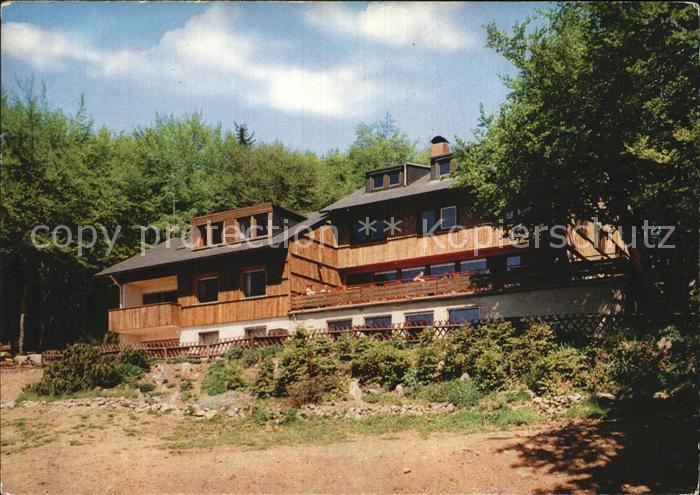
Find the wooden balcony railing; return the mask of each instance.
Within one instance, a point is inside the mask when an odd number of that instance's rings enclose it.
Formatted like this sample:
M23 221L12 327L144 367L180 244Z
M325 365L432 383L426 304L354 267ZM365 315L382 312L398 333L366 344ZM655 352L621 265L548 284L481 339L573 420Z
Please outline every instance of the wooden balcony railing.
M178 303L167 302L136 307L115 309L110 310L108 316L109 330L115 332L152 328L173 327L180 327L181 321L181 307Z
M624 270L626 265L618 260L606 260L599 262L573 265L539 271L530 270L526 267L517 267L509 271L497 274L485 273L453 273L446 276L426 277L424 281L416 281L404 282L398 281L386 283L382 285L363 285L351 286L336 290L308 295L299 295L292 298L292 310L297 310L384 301L398 300L441 295L480 292L521 287L531 287L582 280L608 277L621 274Z

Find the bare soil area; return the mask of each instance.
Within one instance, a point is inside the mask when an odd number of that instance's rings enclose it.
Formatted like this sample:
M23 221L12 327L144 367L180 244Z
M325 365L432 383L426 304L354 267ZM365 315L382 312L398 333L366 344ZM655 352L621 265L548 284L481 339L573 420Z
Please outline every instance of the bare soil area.
M34 403L29 407L2 408L1 493L359 493L454 492L527 493L576 492L632 493L679 493L692 491L696 482L697 457L694 424L691 420L665 416L641 420L556 422L532 429L467 434L461 432L425 434L409 431L394 434L350 436L346 441L279 446L257 451L243 445L218 444L204 448L173 448L172 438L190 430L195 441L203 424L218 425L173 414L150 414L123 407L82 406L60 407ZM269 435L282 435L281 429L270 427ZM7 391L3 383L3 402Z
M27 368L19 367L17 368L0 368L0 402L7 402L15 400L25 386L34 383L40 379L43 373L43 368Z

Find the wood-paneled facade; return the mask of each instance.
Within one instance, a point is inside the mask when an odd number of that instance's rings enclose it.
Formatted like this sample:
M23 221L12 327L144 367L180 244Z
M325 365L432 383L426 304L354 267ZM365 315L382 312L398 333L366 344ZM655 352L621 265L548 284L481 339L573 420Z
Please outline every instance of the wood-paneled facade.
M295 311L337 306L423 298L501 290L505 287L526 287L515 276L529 272L528 284L572 280L565 262L615 261L627 257L624 244L615 232L595 230L591 222L573 222L566 231L566 257L547 249L523 249L523 241L505 238L499 226L485 223L465 190L443 188L413 195L396 195L385 200L333 209L307 217L271 204L258 205L194 218L195 247L182 248L182 261L163 263L139 269L124 270L112 275L122 289L122 308L109 311L109 328L133 341L175 339L207 334L225 326L240 325L236 332L259 332L277 328L292 329ZM389 184L392 170L382 168L384 189L400 191L405 185L438 174L437 163L433 167L405 166L400 172L401 185ZM219 246L242 244L241 230L252 229L248 239L278 239L278 233L302 223L304 228L280 242L234 251L221 250ZM422 225L427 211L441 217L441 210L453 208L454 217L448 230L435 229L427 236ZM385 236L378 239L358 238L355 232L360 220L380 220L390 227ZM426 269L426 282L402 278L405 270ZM375 274L394 270L396 278L390 283L376 283ZM455 270L440 276L428 273L428 267L451 265ZM352 276L371 274L370 283L364 285L351 281ZM479 272L459 272L471 262L479 262ZM369 174L365 194L382 194L373 190ZM252 290L250 272L256 272L256 291ZM210 229L213 225L224 229L220 238ZM261 279L260 270L264 270L264 292L260 294ZM164 299L158 304L144 304L147 300ZM517 266L510 266L511 258L517 258Z

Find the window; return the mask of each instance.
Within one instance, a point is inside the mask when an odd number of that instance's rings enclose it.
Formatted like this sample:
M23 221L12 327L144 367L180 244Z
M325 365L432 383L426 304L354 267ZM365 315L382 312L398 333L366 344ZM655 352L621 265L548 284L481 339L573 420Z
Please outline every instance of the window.
M268 214L262 214L254 216L256 225L255 230L255 237L267 237L269 232L268 223Z
M421 313L407 314L405 318L406 318L406 325L414 327L425 327L433 325L433 312L428 312L426 313Z
M508 271L521 267L521 256L519 255L512 255L506 257L506 270Z
M446 263L442 264L430 265L430 276L437 276L449 274L455 272L455 263Z
M211 240L211 244L214 245L221 244L223 239L223 234L224 222L215 222L208 225L209 234L209 239Z
M467 322L471 322L479 319L480 315L480 311L478 307L476 308L469 308L449 309L449 318L450 322L459 323Z
M438 226L437 218L435 210L430 210L422 212L421 217L421 234L425 235L429 234L435 231Z
M392 186L399 185L400 181L400 173L401 172L397 171L389 174L389 186Z
M398 278L398 274L396 270L390 270L392 271L375 272L373 278L376 283L382 283L397 280Z
M258 337L262 337L267 336L267 326L256 326L254 327L248 327L244 328L244 333L246 338Z
M422 272L425 276L425 267L421 266L421 267L406 268L401 270L401 277L402 281L407 282L411 281Z
M218 300L219 282L217 277L209 277L197 280L197 295L199 303L213 302Z
M162 292L144 293L143 295L142 304L146 305L149 304L154 304L168 302L177 302L177 291L166 291Z
M239 232L241 239L247 239L251 238L251 217L245 217L237 219L239 228Z
M203 344L213 344L219 341L219 331L211 331L207 332L199 332L199 342Z
M386 224L384 220L371 219L367 217L368 218L357 220L354 233L354 241L359 243L386 240Z
M366 317L365 320L365 325L370 327L379 328L386 328L391 327L391 316L388 315L384 316Z
M372 176L372 183L373 189L380 189L384 187L384 176L380 174Z
M250 271L245 273L245 293L246 297L251 297L264 296L266 293L266 287L267 283L266 276L266 270L262 269L263 270Z
M352 328L352 319L348 319L330 320L326 321L328 330L341 330L348 329Z
M443 161L438 164L438 168L439 176L445 176L450 174L451 172L451 162L449 161Z
M441 208L440 213L440 225L442 229L448 229L457 225L457 211L455 206L451 206L449 207Z
M371 282L371 273L360 273L356 274L348 274L346 280L347 285L351 285L368 284Z
M484 257L479 259L475 259L463 261L460 262L460 271L470 273L487 273L487 261Z

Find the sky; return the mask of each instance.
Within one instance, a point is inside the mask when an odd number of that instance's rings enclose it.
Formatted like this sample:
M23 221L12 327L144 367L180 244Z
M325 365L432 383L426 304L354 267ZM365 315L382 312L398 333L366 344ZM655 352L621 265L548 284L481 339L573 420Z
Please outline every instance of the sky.
M541 3L328 3L104 2L13 2L2 6L1 73L4 90L18 95L18 81L34 80L45 84L48 102L68 113L76 113L82 94L95 124L119 132L152 125L156 114L180 116L200 111L206 121L232 131L235 122L246 123L260 143L278 140L293 149L324 154L332 149L347 150L359 122L372 123L390 114L400 129L423 148L436 133L453 140L455 136L469 139L478 122L480 103L489 114L496 111L508 92L501 79L515 70L501 55L486 47L485 24L493 20L504 30L548 5Z

